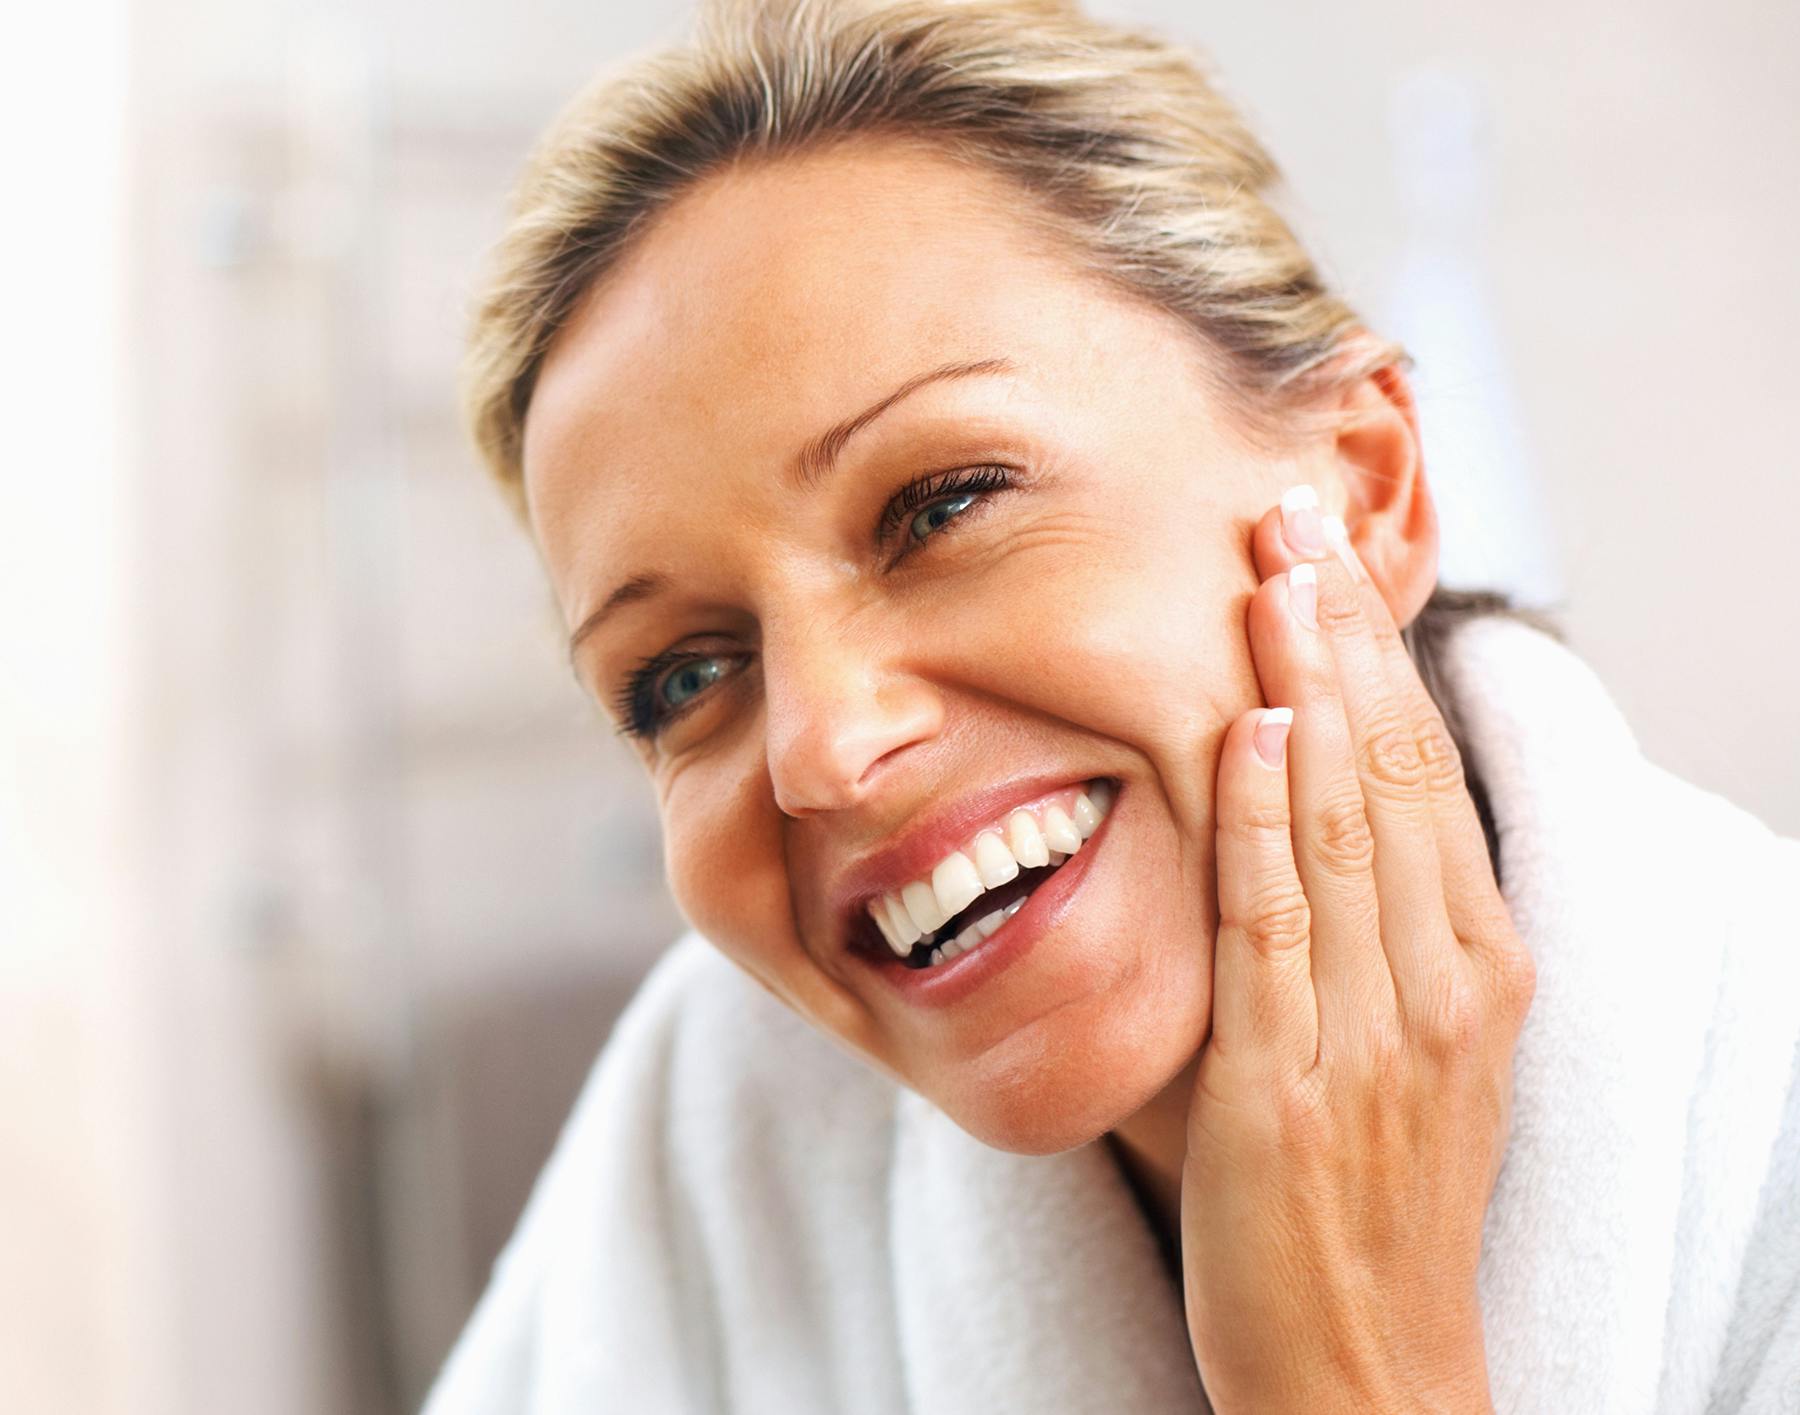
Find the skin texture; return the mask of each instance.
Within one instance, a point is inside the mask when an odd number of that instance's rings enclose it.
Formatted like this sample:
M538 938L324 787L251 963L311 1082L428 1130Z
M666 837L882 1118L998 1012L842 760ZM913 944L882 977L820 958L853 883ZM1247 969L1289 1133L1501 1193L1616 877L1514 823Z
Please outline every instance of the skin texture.
M687 918L751 976L843 1048L930 1099L979 1140L1020 1153L1052 1153L1105 1135L1160 1228L1183 1245L1196 1357L1240 1409L1373 1387L1372 1364L1346 1387L1344 1361L1289 1341L1226 1349L1221 1303L1248 1301L1250 1252L1232 1256L1229 1236L1182 1225L1182 1185L1211 1204L1262 1204L1243 1165L1189 1163L1204 1048L1214 1027L1220 782L1229 735L1262 705L1270 671L1302 681L1254 606L1286 584L1268 516L1284 488L1305 481L1346 521L1391 625L1415 616L1435 581L1436 529L1405 377L1391 368L1342 392L1336 427L1271 448L1248 436L1213 354L1173 316L1085 275L1021 214L1024 200L999 181L910 143L864 141L715 174L679 198L582 304L546 358L527 420L523 462L532 527L568 626L581 626L629 574L666 573L674 588L618 608L575 649L577 677L605 705L641 658L679 645L722 671L653 742L635 743L657 794L670 888ZM1071 783L1105 774L1123 786L1071 920L958 1007L911 1008L845 946L825 895L844 870L936 805L991 782L1046 770ZM885 504L919 474L993 462L1015 478L926 533L911 509L879 548L873 538ZM846 441L833 474L804 492L787 475L800 447L823 429L945 362L996 359L1012 371L936 382L893 405ZM1435 1368L1469 1369L1473 1258L1453 1268L1454 1299L1409 1275L1416 1302L1455 1311L1421 1346ZM1351 1348L1371 1339L1361 1292L1263 1288L1260 1303L1296 1314L1355 1309L1339 1326ZM1468 1183L1450 1229L1477 1241L1487 1193ZM1271 1078L1246 1063L1226 1073L1227 1111ZM1201 1253L1237 1285L1199 1285L1190 1258ZM1254 1146L1225 1123L1200 1133Z

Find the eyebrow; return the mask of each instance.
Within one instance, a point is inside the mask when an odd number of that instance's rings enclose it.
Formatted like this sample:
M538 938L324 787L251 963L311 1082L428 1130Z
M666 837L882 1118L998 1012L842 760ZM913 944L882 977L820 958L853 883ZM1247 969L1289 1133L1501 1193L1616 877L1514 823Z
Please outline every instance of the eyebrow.
M833 471L843 447L851 437L894 405L921 388L940 381L1015 371L1015 366L1005 358L994 357L975 361L947 363L909 378L896 389L863 411L840 422L803 446L789 470L789 481L799 490L812 490Z
M907 396L933 383L967 377L1016 372L1016 364L1002 356L978 360L947 363L915 375L869 407L839 422L805 444L786 470L786 479L796 490L813 490L833 472L845 444L857 433ZM654 571L634 574L615 588L594 612L588 615L570 636L568 651L571 662L583 641L596 630L610 614L628 604L644 601L667 591L673 584L669 576Z

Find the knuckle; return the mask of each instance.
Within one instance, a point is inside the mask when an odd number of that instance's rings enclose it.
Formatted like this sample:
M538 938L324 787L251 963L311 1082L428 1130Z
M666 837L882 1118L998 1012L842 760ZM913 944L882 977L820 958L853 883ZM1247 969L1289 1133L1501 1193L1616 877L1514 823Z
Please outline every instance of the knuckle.
M1310 938L1311 926L1310 905L1302 892L1293 886L1281 885L1268 891L1253 903L1248 917L1237 924L1247 942L1256 953L1266 956L1279 956L1305 946Z
M1316 841L1317 852L1324 865L1335 873L1349 875L1368 870L1373 858L1374 839L1360 792L1339 794L1323 804L1319 810Z
M1410 728L1385 721L1375 726L1366 737L1360 750L1360 768L1365 779L1389 795L1403 797L1423 796L1427 783L1424 761L1416 738Z
M1434 715L1414 730L1416 749L1421 760L1425 779L1432 789L1454 795L1465 789L1465 773L1461 754L1440 717Z
M1331 1145L1333 1117L1320 1073L1315 1070L1297 1074L1279 1081L1273 1086L1271 1096L1271 1117L1276 1138L1282 1146L1304 1149L1328 1149Z
M1485 1003L1477 987L1464 978L1452 976L1438 992L1433 1001L1424 1029L1425 1041L1435 1058L1444 1062L1458 1062L1472 1059L1481 1053L1488 1027Z

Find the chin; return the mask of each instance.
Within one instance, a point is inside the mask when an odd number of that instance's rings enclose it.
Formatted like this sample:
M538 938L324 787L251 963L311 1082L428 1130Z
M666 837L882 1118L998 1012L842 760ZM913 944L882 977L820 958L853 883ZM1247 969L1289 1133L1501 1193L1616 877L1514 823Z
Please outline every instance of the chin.
M1022 1155L1045 1156L1065 1151L1097 1139L1111 1131L1137 1109L1119 1097L1091 1096L1072 1104L1067 1095L1035 1094L1019 1095L1013 1103L983 1104L972 1110L947 1111L951 1118L973 1138L992 1148Z
M1037 1026L1035 1039L1016 1036L985 1057L965 1065L930 1098L964 1131L990 1147L1024 1155L1051 1155L1097 1140L1130 1119L1182 1073L1203 1043L1209 1019L1210 991L1202 988L1197 1017L1174 1014L1165 1003L1137 1008L1107 1009L1079 1035Z

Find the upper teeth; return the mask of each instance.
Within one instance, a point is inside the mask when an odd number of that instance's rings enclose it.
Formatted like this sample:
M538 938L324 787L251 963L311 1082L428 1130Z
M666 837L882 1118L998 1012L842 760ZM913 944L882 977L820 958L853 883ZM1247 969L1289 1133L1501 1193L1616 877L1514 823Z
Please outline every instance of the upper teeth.
M1014 879L1021 869L1061 862L1094 833L1109 808L1112 794L1109 783L1099 780L1084 788L1071 788L1028 807L1014 808L1006 817L981 828L965 846L943 857L925 878L913 880L872 900L867 909L894 953L904 957L920 939L932 933L986 891ZM958 938L992 933L972 923Z

